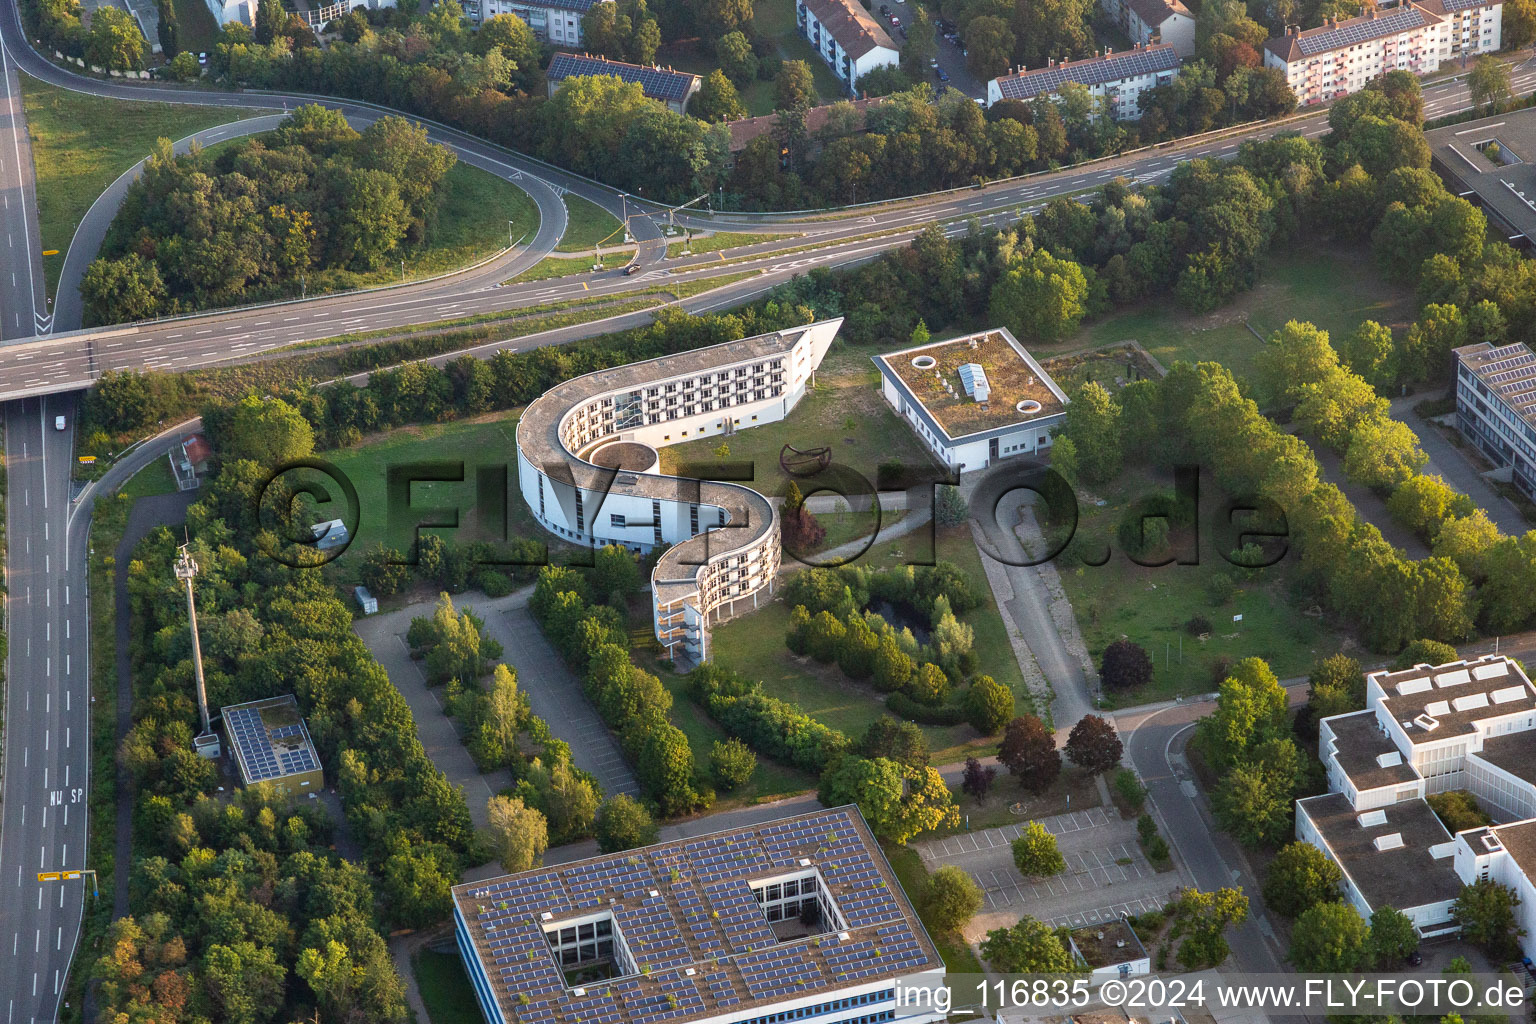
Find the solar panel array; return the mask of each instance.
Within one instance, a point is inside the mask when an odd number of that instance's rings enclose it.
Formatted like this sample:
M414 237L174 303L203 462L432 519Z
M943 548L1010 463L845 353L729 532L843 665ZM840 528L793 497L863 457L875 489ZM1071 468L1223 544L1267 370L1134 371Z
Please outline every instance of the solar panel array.
M269 731L263 721L258 708L236 707L222 710L225 726L238 750L247 781L252 783L319 769L318 761L307 745L296 750L279 751L273 748L273 740L301 738L305 735L302 724L282 726Z
M693 75L661 68L636 65L583 55L556 53L552 60L546 74L549 81L556 82L568 77L597 76L615 76L626 82L640 84L645 94L653 98L681 102L688 94L697 78Z
M1067 82L1076 82L1090 87L1134 77L1177 69L1180 63L1179 56L1171 45L1159 45L1116 53L1111 55L1003 76L996 80L1003 98L1024 99L1055 93Z
M1416 7L1404 6L1394 10L1381 12L1374 17L1363 16L1351 19L1334 27L1308 34L1301 34L1296 43L1301 53L1308 56L1411 30L1427 23L1424 13Z
M491 985L518 1024L654 1024L703 1018L854 984L876 976L889 977L937 965L865 844L866 840L849 812L840 810L625 854L492 880L458 892L459 908L477 934L474 944ZM809 864L821 872L848 927L846 940L835 933L780 942L748 882L804 869ZM612 914L615 945L627 951L637 974L571 988L552 951L545 929L568 928L605 910Z

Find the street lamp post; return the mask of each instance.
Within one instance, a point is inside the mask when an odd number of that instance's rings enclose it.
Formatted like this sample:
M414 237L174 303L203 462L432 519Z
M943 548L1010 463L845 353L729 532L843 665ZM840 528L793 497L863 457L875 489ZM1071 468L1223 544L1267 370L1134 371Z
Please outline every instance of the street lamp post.
M514 221L508 218L508 227L509 249L514 245L513 236L513 229Z
M405 262L403 259L400 261L401 273L401 278L402 284L405 280Z

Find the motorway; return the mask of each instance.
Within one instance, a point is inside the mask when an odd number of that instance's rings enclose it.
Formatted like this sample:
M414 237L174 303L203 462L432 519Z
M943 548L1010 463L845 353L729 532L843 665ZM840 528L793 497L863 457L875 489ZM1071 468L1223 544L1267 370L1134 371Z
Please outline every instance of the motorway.
M51 336L0 348L0 399L80 389L108 369L145 368L180 370L258 359L277 348L330 337L517 310L556 301L597 298L749 271L756 275L675 303L695 312L743 301L813 267L855 264L905 242L930 222L952 222L951 231L962 231L969 217L997 223L1060 196L1095 188L1117 176L1142 184L1164 179L1179 161L1201 156L1231 157L1244 139L1268 137L1283 129L1264 125L1187 145L1140 152L1068 170L878 207L845 217L795 215L685 214L679 218L694 227L808 234L742 250L727 265L716 255L664 261L664 239L654 221L656 206L635 203L653 215L631 217L642 272L627 278L618 270L515 285L501 283L550 253L565 225L560 191L571 191L617 213L621 208L618 192L449 129L432 127L431 138L453 148L460 159L517 182L531 194L541 211L541 227L529 245L479 270L389 291L346 295L95 331ZM61 87L126 99L154 99L231 106L252 104L251 94L171 90L152 85L88 79L48 63L30 49L22 35L14 0L6 0L0 13L0 39L10 60L27 72ZM481 348L480 355L498 347L527 348L647 322L649 310ZM1426 114L1435 118L1467 107L1466 89L1459 80L1434 84L1426 89ZM1327 132L1326 110L1285 124L1283 130L1314 137ZM378 109L347 102L326 104L362 121L379 116ZM1512 78L1516 93L1536 88L1536 72L1521 64ZM307 97L262 95L253 102L298 104ZM784 253L810 244L820 249Z
M79 932L85 881L39 882L38 873L85 868L87 817L85 799L89 759L88 610L85 580L88 515L69 520L73 430L55 431L53 417L61 414L74 423L74 395L9 402L5 411L7 486L7 695L5 715L3 818L0 822L0 952L9 937L10 956L0 956L0 990L6 1021L53 1021Z
M25 121L16 65L4 51L0 50L0 127L0 213L0 230L5 233L6 246L0 248L0 339L24 338L51 331L52 319L48 311L37 241L39 237L33 182L33 167L30 141L25 130Z

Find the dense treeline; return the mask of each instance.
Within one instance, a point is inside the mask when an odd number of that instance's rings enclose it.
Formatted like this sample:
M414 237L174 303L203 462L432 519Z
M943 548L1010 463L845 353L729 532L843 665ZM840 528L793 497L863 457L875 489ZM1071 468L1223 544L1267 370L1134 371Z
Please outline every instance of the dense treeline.
M692 670L688 683L690 697L710 714L729 734L740 738L759 753L802 770L819 772L852 749L847 735L813 719L796 705L762 694L760 682L753 681L732 670L710 663Z
M235 142L213 157L196 147L186 155L174 156L169 140L162 139L128 192L96 259L80 283L87 324L116 323L293 294L306 274L327 270L374 271L407 247L421 245L433 231L445 177L457 161L451 150L429 142L424 128L397 117L381 117L360 134L337 112L308 104L297 109L271 133Z
M191 750L197 724L185 604L171 568L177 539L164 529L147 539L129 569L135 690L133 724L120 753L136 796L130 883L132 917L114 924L107 951L95 965L104 1013L166 1023L210 1019L254 1024L298 1019L319 1011L327 1020L404 1021L404 994L382 938L385 928L440 918L464 863L478 862L468 808L421 748L409 707L350 628L351 614L319 573L288 569L260 553L264 537L250 504L264 469L237 454L307 455L312 437L302 421L255 399L211 431L225 461L203 500L189 510L204 663L212 708L289 692L296 694L330 782L339 792L346 817L343 829L314 805L283 798L262 785L223 798L214 766ZM333 845L359 851L362 864L338 857Z

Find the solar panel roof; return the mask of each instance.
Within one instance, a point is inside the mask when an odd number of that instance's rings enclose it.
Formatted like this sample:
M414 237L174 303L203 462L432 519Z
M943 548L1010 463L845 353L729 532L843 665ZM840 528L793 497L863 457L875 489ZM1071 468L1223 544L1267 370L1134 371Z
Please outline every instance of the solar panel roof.
M1297 45L1302 54L1307 56L1410 30L1426 23L1428 19L1423 11L1412 5L1378 13L1375 17L1363 16L1346 20L1331 28L1300 34Z
M279 697L221 709L221 717L244 781L248 785L320 769L318 758L299 714L296 700L291 694Z
M646 1024L699 1019L837 991L856 984L942 969L942 963L855 807L845 807L454 887L455 909L504 1015L522 1024ZM815 869L846 922L845 930L779 941L759 905L751 883ZM611 914L616 932L641 973L569 988L544 935L588 921L605 912Z
M1133 77L1178 69L1180 62L1177 52L1170 44L1160 44L1110 54L1002 76L996 79L1002 97L1006 99L1027 99L1056 92L1068 81L1077 82L1086 86L1096 86Z
M682 102L698 81L698 76L663 68L637 65L585 55L556 52L545 75L550 82L557 82L569 77L596 76L615 76L626 82L639 83L647 96L665 101Z

